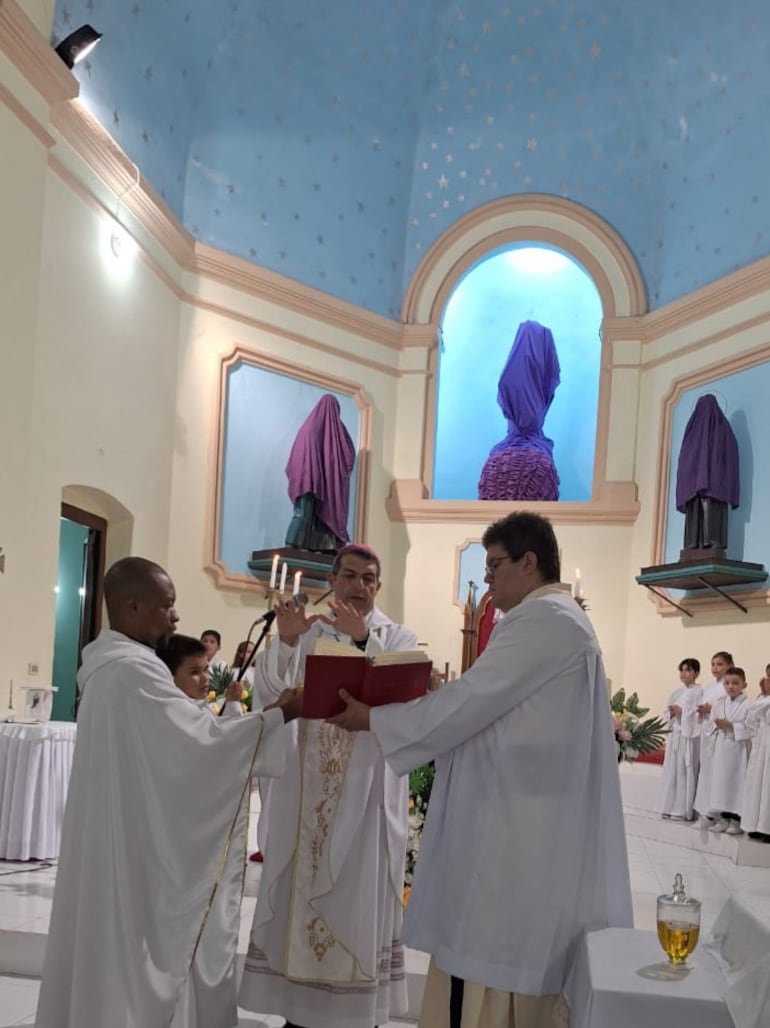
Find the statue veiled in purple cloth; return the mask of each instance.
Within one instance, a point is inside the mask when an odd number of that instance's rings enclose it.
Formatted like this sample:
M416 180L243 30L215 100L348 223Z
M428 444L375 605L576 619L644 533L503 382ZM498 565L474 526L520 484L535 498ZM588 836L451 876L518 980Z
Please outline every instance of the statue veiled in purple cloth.
M498 402L508 423L508 431L505 439L493 447L482 470L478 488L478 498L490 500L559 500L559 478L553 459L553 441L545 436L542 427L560 381L560 366L551 330L534 321L520 323L509 357L499 379Z
M355 462L356 453L353 441L341 418L339 401L332 395L326 393L313 409L298 431L286 467L289 497L294 504L294 513L286 533L286 545L314 551L335 552L349 540L347 525L350 497L350 481Z
M728 505L733 508L738 507L740 501L739 454L737 441L727 418L721 409L714 395L707 394L699 398L685 429L677 466L676 497L676 508L685 514L684 548L681 555L682 560L701 559L704 555L695 551L710 550L713 557L724 557L727 544Z

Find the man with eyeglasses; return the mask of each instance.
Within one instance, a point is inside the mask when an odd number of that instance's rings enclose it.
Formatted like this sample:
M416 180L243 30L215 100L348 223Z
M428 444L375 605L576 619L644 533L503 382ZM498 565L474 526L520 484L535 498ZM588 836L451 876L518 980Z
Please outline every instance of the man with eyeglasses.
M521 511L490 525L482 539L487 552L486 577L493 603L503 614L480 658L461 678L411 704L370 709L343 693L348 709L333 721L340 726L373 734L391 768L400 775L435 758L436 774L405 924L406 944L433 955L419 1028L552 1028L568 1023L568 1011L560 996L574 948L582 932L611 926L632 927L630 888L616 754L600 648L588 619L560 580L560 551L549 520Z
M355 736L323 721L302 721L290 734L285 776L270 783L267 790L263 872L239 1001L246 1009L285 1016L288 1028L375 1028L407 1010L404 950L401 940L403 886L408 816L408 779L399 777L388 767L373 736L365 732ZM277 637L256 661L253 688L266 701L304 679L304 663L320 636L328 637L370 656L386 651L416 650L418 637L408 629L391 621L374 603L381 585L379 557L367 547L351 543L338 551L329 580L333 591L329 615L311 615L292 600L276 604Z

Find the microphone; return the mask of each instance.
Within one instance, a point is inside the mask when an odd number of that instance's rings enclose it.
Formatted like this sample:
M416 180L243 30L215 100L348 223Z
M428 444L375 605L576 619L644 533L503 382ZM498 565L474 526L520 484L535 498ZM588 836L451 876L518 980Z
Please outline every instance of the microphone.
M264 623L268 626L272 623L276 616L275 611L269 610L254 622L249 630L249 636L256 626Z

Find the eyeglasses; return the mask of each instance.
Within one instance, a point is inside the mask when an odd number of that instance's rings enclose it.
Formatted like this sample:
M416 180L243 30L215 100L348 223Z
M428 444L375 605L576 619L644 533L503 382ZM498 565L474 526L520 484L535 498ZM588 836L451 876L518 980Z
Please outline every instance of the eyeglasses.
M503 556L505 557L494 558L485 564L485 574L488 576L494 577L496 571L500 564L507 560L513 560L513 558L509 556Z

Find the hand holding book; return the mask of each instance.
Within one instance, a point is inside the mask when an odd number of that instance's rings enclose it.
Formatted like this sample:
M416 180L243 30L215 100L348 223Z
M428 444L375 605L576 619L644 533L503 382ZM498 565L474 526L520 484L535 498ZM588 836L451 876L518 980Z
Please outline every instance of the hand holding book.
M430 689L432 663L423 651L381 653L369 659L350 645L319 640L315 652L306 658L303 698L302 717L310 719L331 718L344 712L346 705L339 692L343 689L354 699L369 707L409 701L421 697Z

